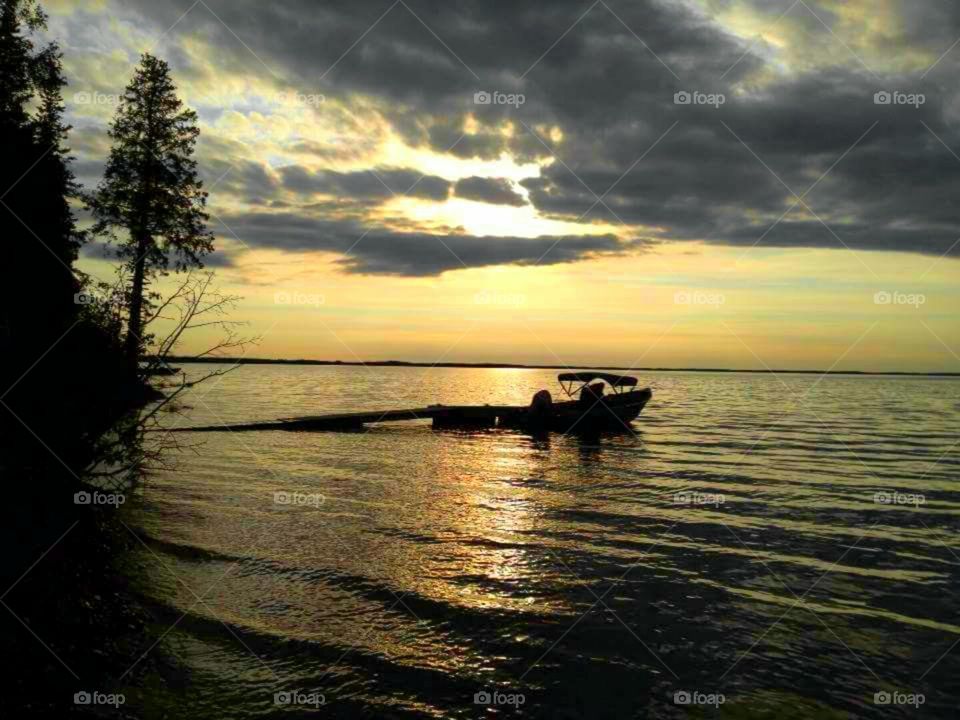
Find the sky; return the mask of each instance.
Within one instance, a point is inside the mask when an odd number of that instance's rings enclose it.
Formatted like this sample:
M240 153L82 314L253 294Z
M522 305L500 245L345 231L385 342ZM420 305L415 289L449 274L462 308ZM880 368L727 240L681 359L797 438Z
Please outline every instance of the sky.
M224 291L243 297L233 313L261 343L247 352L253 357L665 367L960 372L960 84L960 4L938 0L687 0L550 0L371 1L243 0L47 0L50 36L64 49L72 151L79 180L90 189L98 183L110 145L105 129L143 51L168 60L183 101L200 114L198 155L218 250L208 261ZM108 250L96 242L84 249L82 269L109 278ZM199 333L182 350L201 351L212 339Z

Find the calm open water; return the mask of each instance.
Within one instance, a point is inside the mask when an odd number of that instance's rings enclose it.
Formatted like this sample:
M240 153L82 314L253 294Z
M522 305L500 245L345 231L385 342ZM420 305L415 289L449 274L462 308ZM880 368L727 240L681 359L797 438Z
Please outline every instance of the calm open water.
M663 372L640 375L655 395L628 436L531 438L522 434L433 432L427 422L381 425L362 433L228 432L179 436L203 447L179 457L177 471L155 475L128 510L148 541L139 558L138 584L176 623L161 645L189 668L183 687L148 690L146 702L178 718L331 717L542 717L546 718L743 717L957 717L960 695L960 381L949 379ZM555 371L336 367L247 366L188 395L186 418L170 418L171 425L228 423L334 411L445 404L524 403L542 386L556 392Z

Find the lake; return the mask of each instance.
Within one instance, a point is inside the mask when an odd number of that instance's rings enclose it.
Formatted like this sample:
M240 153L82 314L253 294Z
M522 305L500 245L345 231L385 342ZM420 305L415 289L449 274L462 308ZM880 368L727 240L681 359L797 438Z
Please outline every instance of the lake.
M512 432L433 432L428 422L381 425L353 433L231 432L178 435L181 441L203 445L176 458L177 468L154 474L125 510L148 542L137 554L137 586L174 624L157 648L186 666L184 687L147 690L149 703L179 718L330 717L443 718L509 716L564 718L726 717L954 717L960 695L960 540L960 380L948 378L641 372L641 383L655 393L629 435L532 437ZM231 423L328 412L454 404L526 404L544 386L557 396L556 371L251 365L191 390L171 426Z

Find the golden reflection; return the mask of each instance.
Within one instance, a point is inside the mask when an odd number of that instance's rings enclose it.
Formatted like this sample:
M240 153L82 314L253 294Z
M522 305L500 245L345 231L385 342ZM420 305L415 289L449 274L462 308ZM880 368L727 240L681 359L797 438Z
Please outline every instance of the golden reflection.
M815 612L830 615L843 615L891 621L896 624L931 629L960 635L960 626L928 619L908 616L895 612L874 608L864 605L854 607L835 599L834 605L804 597L803 606ZM743 588L731 587L704 577L691 576L688 580L693 583L717 588L736 596L762 602L792 607L797 604L797 597L786 591L782 594L777 594Z
M497 443L496 455L492 457L481 447L465 447L458 442L440 443L436 466L438 481L458 496L449 503L455 508L457 534L462 539L447 550L454 555L453 563L459 575L477 577L477 582L465 587L461 584L431 585L429 593L438 594L451 604L525 612L532 609L534 597L524 597L523 589L537 585L540 572L536 563L540 553L527 551L528 538L539 529L543 516L535 501L535 493L524 488L524 481L537 473L542 466L535 453L519 444ZM552 601L536 597L537 612L542 612Z

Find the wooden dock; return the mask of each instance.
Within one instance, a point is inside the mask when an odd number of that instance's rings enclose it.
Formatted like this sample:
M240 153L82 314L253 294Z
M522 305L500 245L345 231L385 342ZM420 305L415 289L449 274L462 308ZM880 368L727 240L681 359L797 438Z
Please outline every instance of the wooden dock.
M545 431L567 432L575 429L579 432L606 430L631 432L630 425L653 395L650 389L646 389L605 396L587 404L578 399L551 404L547 395L547 405L539 405L535 402L528 406L508 405L433 405L417 408L354 412L282 418L277 420L229 425L225 423L207 426L176 428L181 432L259 431L359 431L371 424L431 420L435 429L458 429L509 428L538 433Z
M523 406L498 406L494 405L472 406L455 406L434 405L420 408L328 414L324 415L281 418L275 421L229 425L225 424L195 427L177 428L184 432L251 431L276 430L287 431L328 431L361 430L370 424L405 421L432 420L433 426L439 428L479 428L513 424L527 412L528 408Z

